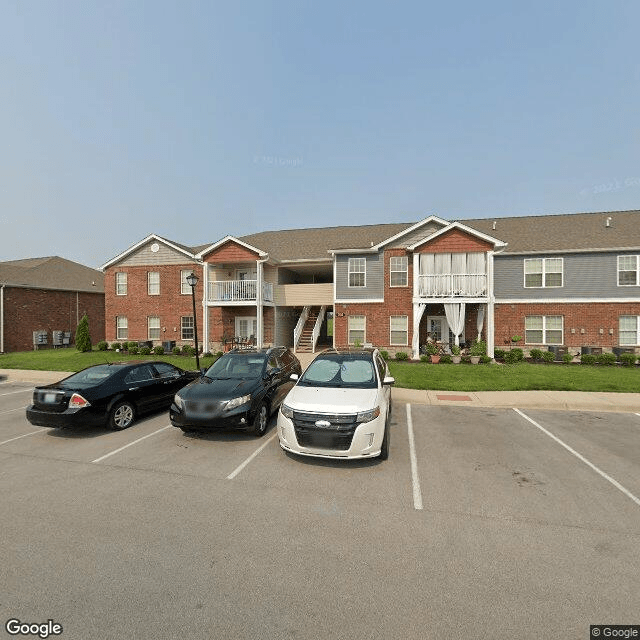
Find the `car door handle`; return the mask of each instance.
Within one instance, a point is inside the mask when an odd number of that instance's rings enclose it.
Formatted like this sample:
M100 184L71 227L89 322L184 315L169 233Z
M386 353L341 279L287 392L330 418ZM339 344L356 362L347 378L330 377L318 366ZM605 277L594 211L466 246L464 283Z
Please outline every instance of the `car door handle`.
M128 389L130 390L128 391L134 391L139 389L139 387L132 387Z

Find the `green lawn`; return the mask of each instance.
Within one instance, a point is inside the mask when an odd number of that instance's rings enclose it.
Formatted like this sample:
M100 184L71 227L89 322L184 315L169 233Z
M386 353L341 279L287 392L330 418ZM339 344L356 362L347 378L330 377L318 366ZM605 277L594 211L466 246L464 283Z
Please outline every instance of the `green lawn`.
M629 367L573 364L568 365L554 364L532 364L524 362L513 364L481 364L477 365L463 364L451 364L401 363L389 361L390 374L396 379L396 386L405 388L462 391L552 390L565 391L640 392L640 367Z
M169 362L183 369L196 370L196 361L195 356L191 357L170 355L160 356L151 355L147 356L135 355L129 355L112 351L94 351L82 353L73 348L56 349L0 354L0 369L20 369L73 372L95 364L126 361L159 360ZM215 355L200 359L200 367L206 367L216 360Z

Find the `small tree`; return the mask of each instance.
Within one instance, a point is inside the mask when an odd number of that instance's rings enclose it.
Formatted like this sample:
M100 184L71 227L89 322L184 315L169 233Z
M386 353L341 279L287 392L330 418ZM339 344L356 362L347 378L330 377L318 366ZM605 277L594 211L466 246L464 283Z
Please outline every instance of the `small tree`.
M90 352L92 348L91 340L89 330L89 320L87 314L84 314L77 328L75 336L76 349L81 352Z

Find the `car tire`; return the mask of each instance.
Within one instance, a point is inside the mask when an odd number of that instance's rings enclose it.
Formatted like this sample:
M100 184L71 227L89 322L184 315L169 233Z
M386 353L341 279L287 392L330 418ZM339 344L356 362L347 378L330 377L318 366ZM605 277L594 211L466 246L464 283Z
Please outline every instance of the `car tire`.
M258 437L262 437L265 433L267 429L269 418L269 413L267 405L265 403L261 403L256 412L252 425L251 431L254 435Z
M135 409L133 404L127 401L116 403L112 410L109 417L108 426L113 430L122 430L131 426L135 419Z
M389 422L388 419L385 425L385 430L383 440L381 447L380 455L379 456L380 460L387 460L389 456L390 434Z

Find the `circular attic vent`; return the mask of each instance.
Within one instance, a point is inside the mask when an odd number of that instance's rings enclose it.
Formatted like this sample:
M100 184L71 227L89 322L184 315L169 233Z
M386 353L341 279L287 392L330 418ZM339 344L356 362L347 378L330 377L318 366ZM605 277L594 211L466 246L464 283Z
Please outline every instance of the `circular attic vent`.
M154 251L154 253L159 251L159 247L160 248L158 243L153 243L150 248L153 253Z

